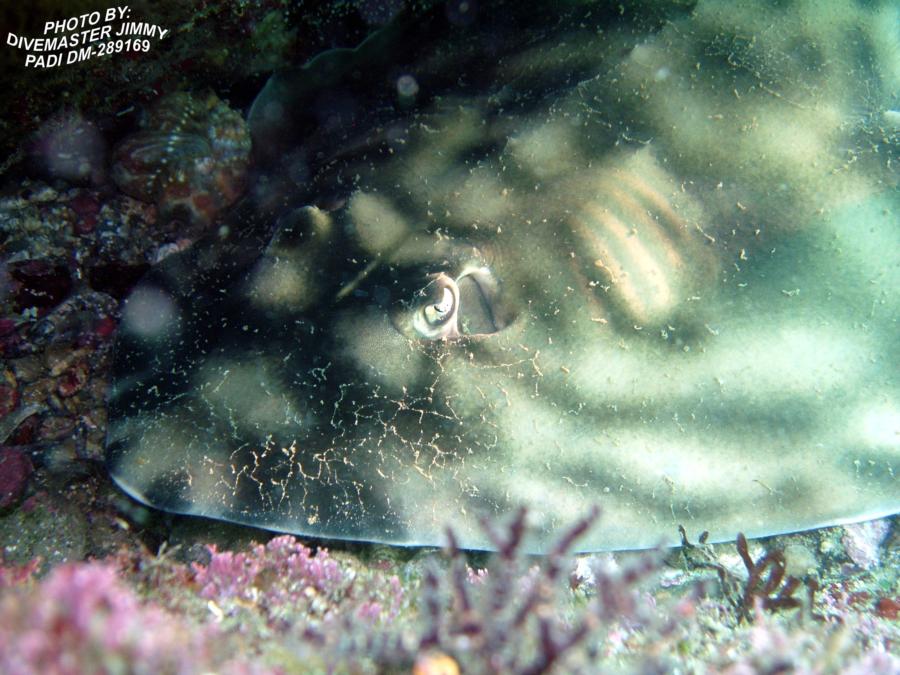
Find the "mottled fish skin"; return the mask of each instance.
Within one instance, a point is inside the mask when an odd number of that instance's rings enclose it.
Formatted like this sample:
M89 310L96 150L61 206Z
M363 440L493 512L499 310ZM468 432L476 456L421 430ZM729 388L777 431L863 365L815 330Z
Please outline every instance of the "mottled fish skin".
M560 23L484 66L483 92L436 96L371 141L314 170L310 189L329 196L329 208L305 195L271 222L234 217L226 234L163 262L125 302L111 401L108 459L113 478L132 496L159 508L309 535L413 545L438 545L449 521L466 548L489 548L477 518L529 504L535 527L528 547L542 552L556 528L599 502L605 517L582 543L585 550L649 547L674 538L680 523L714 541L798 530L896 513L900 504L900 390L898 330L900 274L896 137L874 151L850 113L857 88L830 71L859 57L838 44L814 62L783 47L812 25L801 9L783 10L785 31L758 40L781 60L751 52L758 80L730 62L721 41L755 33L760 16L731 16L720 3L701 3L692 14L650 34L611 24ZM871 27L867 91L896 91L900 73L890 69L874 27L890 6L861 9L846 5L837 19ZM781 120L803 125L790 143L778 144ZM576 62L577 81L554 82L547 75ZM690 134L702 134L704 147L691 146ZM858 157L847 164L848 144Z

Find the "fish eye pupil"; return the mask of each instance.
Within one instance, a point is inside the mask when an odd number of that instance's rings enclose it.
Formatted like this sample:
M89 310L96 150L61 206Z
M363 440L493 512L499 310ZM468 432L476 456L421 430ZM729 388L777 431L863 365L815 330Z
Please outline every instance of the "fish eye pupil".
M454 297L452 292L449 288L444 287L442 293L441 299L437 302L429 304L424 308L424 314L427 321L430 325L436 325L442 323L451 314L453 309Z

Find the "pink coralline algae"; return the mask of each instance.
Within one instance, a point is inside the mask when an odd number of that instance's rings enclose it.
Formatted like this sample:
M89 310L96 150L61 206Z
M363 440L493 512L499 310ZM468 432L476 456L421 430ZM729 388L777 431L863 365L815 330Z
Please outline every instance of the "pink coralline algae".
M113 151L113 180L121 191L131 196L157 205L163 218L181 218L193 224L204 226L213 222L224 209L236 201L245 188L251 145L248 127L241 115L212 94L203 99L188 93L174 93L159 100L143 121L141 130L123 140Z
M210 546L211 559L207 565L194 564L195 580L202 598L215 602L227 614L251 607L261 612L269 623L276 625L288 623L287 619L301 611L308 623L334 618L335 614L348 612L357 618L371 621L395 616L403 597L397 578L388 579L381 593L369 593L352 568L342 565L322 549L314 553L290 535L275 537L264 545L256 545L248 552L220 552Z
M32 582L42 562L40 558L35 558L23 565L7 565L0 555L0 590L24 585ZM2 620L0 620L0 625L2 625Z
M0 601L0 672L10 675L37 673L66 675L80 673L178 673L197 672L214 665L208 641L213 629L187 631L180 620L157 607L142 604L135 594L119 580L113 567L98 563L64 565L56 569L39 586L27 585L6 593Z
M207 599L226 599L246 596L251 593L251 589L258 588L263 574L279 580L279 584L272 584L271 580L265 582L268 591L281 600L292 593L311 587L322 593L331 590L342 582L343 573L338 563L323 550L313 554L310 549L299 543L291 536L281 536L273 539L265 545L256 545L250 553L218 552L214 546L210 547L211 558L208 565L195 564L196 581L201 588L201 596Z

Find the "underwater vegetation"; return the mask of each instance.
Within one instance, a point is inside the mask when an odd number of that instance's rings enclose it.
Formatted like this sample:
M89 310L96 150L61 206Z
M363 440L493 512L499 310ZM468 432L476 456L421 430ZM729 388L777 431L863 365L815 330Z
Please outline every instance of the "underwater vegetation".
M77 563L58 567L31 593L4 593L0 607L0 665L5 673L17 675L40 672L59 674L128 672L139 673L166 673L187 672L202 665L215 666L203 630L189 630L185 625L157 607L145 606L134 592L122 583L113 567L103 563Z
M701 664L724 673L765 672L900 672L900 660L889 651L898 634L896 618L865 611L827 588L813 604L797 609L755 602L745 615L737 611L706 582L696 582L667 597L648 594L664 564L659 552L643 552L621 562L584 558L573 568L569 554L597 519L594 511L558 535L549 555L537 560L521 553L526 520L524 509L504 523L483 524L497 550L484 567L472 568L448 531L448 551L442 562L433 555L395 567L404 578L362 566L347 555L311 550L290 536L279 536L243 551L220 551L211 546L204 558L187 566L170 553L122 552L102 562L64 564L39 581L33 576L38 565L0 566L0 665L5 673L186 673L201 672L246 673L508 673L517 675L571 672L691 672ZM741 581L745 593L755 582L752 574Z
M524 546L542 552L566 517L600 502L607 517L580 545L590 550L654 547L662 539L677 543L677 526L709 532L709 541L730 541L889 515L898 510L898 259L896 143L889 132L861 134L858 104L864 99L887 116L900 80L895 5L833 3L823 18L814 4L732 6L710 0L662 21L574 7L550 9L502 2L478 9L477 21L455 24L440 7L401 13L354 48L327 51L303 65L274 73L247 113L260 175L214 235L155 267L124 303L111 389L107 460L113 479L131 496L153 507L307 535L408 545L438 545L449 517L464 548L491 548L478 519L528 505L539 524Z

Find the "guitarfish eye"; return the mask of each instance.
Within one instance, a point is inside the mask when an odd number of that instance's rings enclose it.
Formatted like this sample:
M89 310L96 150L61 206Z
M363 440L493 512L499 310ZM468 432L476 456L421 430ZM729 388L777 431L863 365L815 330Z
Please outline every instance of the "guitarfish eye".
M427 305L422 309L426 322L430 325L434 326L445 322L454 310L455 299L452 291L448 287L443 287L443 296L439 302Z
M459 307L459 289L455 281L447 275L440 274L422 291L428 296L426 302L415 311L413 321L413 327L420 337L431 339L443 339L456 337L460 335L457 320L457 314Z

